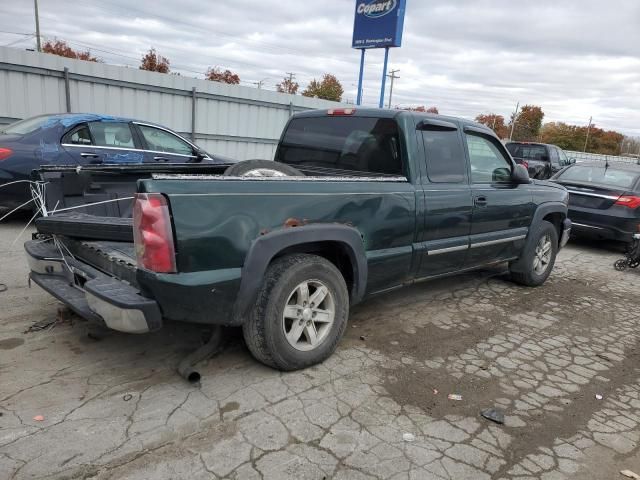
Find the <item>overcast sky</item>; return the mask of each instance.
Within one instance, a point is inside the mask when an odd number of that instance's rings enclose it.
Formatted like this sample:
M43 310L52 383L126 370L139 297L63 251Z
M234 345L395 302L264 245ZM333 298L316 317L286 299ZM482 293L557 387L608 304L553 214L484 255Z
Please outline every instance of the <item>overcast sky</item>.
M592 115L596 125L640 137L640 0L408 0L403 47L391 50L389 67L400 70L394 89L393 105L436 105L441 113L472 118L479 113L495 112L508 117L517 103L541 105L546 115L544 120L586 124ZM88 48L105 62L137 66L142 53L152 46L169 59L173 70L200 78L209 65L230 68L239 74L245 86L264 79L265 88L273 89L286 72L294 72L303 89L310 80L326 72L335 74L345 87L345 99L355 100L359 52L350 48L355 0L209 0L39 0L41 32L46 39L61 38L77 48ZM16 48L34 48L34 38L25 36L35 31L32 0L0 0L0 45L12 44ZM365 73L364 104L377 105L382 71L383 50L369 50Z

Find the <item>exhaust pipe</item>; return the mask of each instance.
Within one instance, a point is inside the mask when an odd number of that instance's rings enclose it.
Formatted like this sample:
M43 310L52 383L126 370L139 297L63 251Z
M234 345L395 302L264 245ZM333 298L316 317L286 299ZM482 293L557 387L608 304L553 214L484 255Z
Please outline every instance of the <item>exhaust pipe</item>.
M222 326L214 326L210 337L208 341L193 352L181 360L177 368L179 375L190 383L195 384L200 382L201 378L201 374L196 370L195 366L196 364L209 358L216 354L220 349L222 337Z

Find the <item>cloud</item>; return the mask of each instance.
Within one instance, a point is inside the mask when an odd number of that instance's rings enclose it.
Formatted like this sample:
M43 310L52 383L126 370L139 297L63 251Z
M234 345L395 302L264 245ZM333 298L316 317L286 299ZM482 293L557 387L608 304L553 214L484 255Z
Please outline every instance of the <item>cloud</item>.
M390 68L401 69L394 87L393 105L437 105L442 113L474 118L478 113L495 112L509 117L516 103L540 105L546 113L545 120L585 124L591 115L598 126L640 137L640 2L621 0L539 0L532 2L521 0L408 0L403 47L390 52ZM319 3L296 0L220 0L215 2L154 0L115 0L105 1L47 0L40 2L42 33L48 38L58 37L75 43L75 47L88 48L108 62L137 66L142 53L152 46L171 60L172 69L199 78L210 65L234 69L246 85L265 79L265 87L273 89L287 72L294 72L302 86L326 72L334 73L342 82L348 99L355 100L359 52L350 48L354 5L353 0L325 0ZM34 31L31 2L4 2L0 8L0 30L28 33ZM364 98L367 105L377 105L382 71L382 50L367 52ZM19 36L0 33L0 45L19 40ZM27 38L14 47L32 46L34 41Z

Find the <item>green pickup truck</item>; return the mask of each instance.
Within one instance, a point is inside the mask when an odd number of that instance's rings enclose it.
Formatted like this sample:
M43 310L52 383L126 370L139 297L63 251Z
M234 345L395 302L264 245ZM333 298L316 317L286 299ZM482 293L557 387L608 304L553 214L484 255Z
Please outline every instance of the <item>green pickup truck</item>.
M147 167L101 166L82 168L50 168L40 172L51 198L56 198L57 212L38 219L35 239L25 244L32 280L85 318L124 332L141 333L160 329L166 320L241 327L249 349L257 360L280 370L300 369L321 362L333 353L346 328L350 307L370 297L408 284L501 263L507 264L514 282L530 286L540 286L551 273L557 252L567 242L572 223L567 218L568 193L561 185L530 180L525 169L515 164L509 153L489 128L463 119L402 111L349 108L306 112L293 116L286 125L273 161L253 160L222 166L182 166L142 172Z

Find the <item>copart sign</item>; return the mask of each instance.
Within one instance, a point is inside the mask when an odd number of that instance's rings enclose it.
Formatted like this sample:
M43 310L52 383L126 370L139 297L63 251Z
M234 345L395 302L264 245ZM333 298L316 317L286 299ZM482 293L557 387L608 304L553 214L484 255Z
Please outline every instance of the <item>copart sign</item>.
M356 0L352 48L367 48L400 47L401 45L405 10L406 0Z

